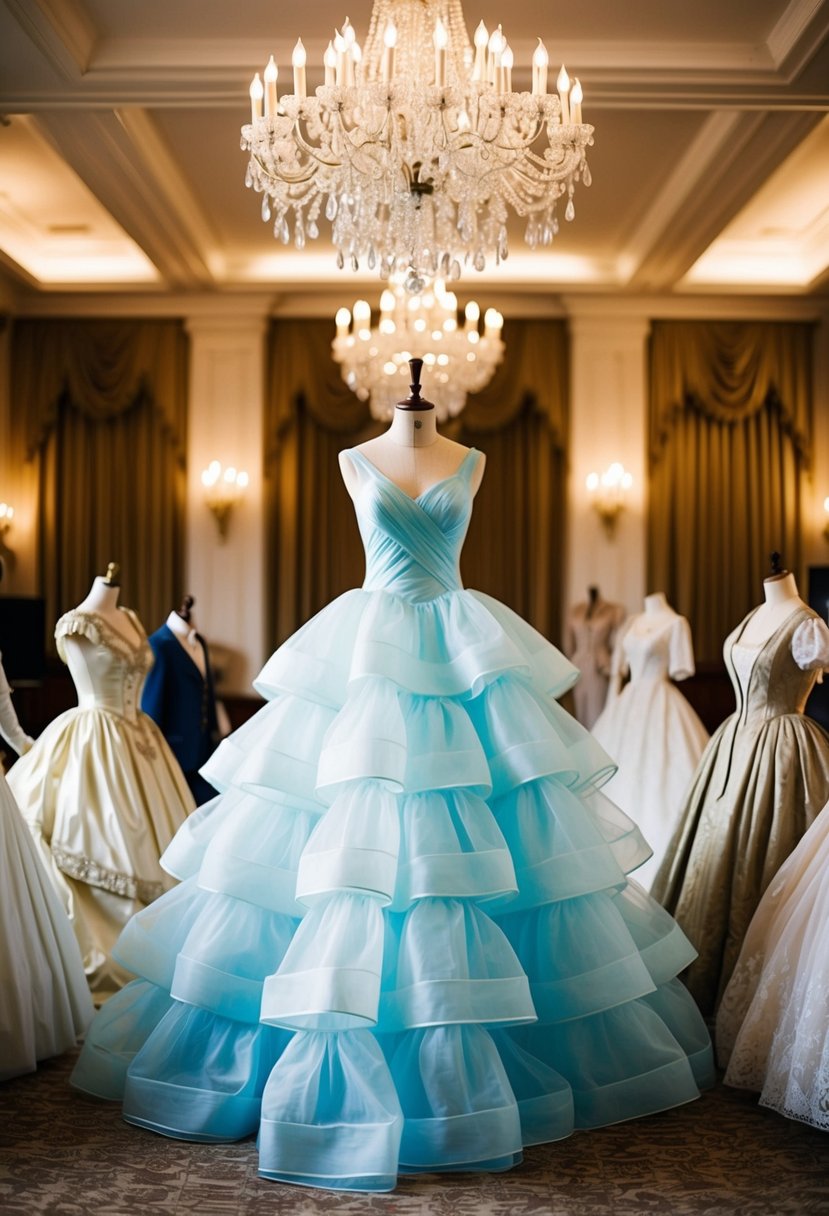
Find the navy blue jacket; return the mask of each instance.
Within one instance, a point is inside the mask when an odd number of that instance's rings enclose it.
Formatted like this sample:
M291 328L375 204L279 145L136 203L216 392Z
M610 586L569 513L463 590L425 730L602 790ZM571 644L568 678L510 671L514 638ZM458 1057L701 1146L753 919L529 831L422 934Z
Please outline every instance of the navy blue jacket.
M155 657L155 662L146 679L140 707L157 723L186 776L195 772L207 761L218 743L218 727L214 686L206 642L197 634L204 651L207 672L206 679L169 627L165 623L148 638Z

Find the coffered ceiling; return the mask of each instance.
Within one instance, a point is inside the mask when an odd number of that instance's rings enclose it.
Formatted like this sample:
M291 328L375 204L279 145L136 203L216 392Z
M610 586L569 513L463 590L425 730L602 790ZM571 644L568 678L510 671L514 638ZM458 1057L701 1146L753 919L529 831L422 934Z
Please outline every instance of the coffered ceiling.
M338 271L324 234L301 253L277 244L259 216L259 199L244 187L245 156L239 148L239 127L249 118L248 83L272 53L286 69L298 35L307 47L309 88L322 81L322 50L347 13L360 35L367 31L371 0L249 0L239 5L210 0L0 0L0 270L19 297L70 291L186 292L305 291L374 281ZM466 277L470 287L484 279L515 291L825 294L829 280L829 0L464 0L467 28L501 22L515 52L514 88L529 87L529 62L537 38L584 83L584 117L596 127L591 188L577 190L575 222L564 223L551 251L529 253L517 223L506 265Z

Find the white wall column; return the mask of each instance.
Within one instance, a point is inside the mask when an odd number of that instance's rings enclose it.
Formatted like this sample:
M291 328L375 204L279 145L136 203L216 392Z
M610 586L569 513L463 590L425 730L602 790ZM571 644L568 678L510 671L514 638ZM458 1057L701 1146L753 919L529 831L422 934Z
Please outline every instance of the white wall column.
M630 612L640 611L646 588L646 505L647 483L646 444L647 406L646 350L649 322L643 315L620 316L620 302L571 299L567 301L571 342L571 397L565 606L584 600L588 586L597 585L606 599L624 604ZM589 472L601 472L618 460L634 478L626 507L617 520L613 538L608 537L595 509L591 506L585 484Z
M189 397L185 590L195 596L198 626L211 643L231 651L221 691L247 694L266 656L265 620L266 592L263 475L265 343L268 304L261 300L224 300L215 304L215 311L202 309L186 322L191 341L190 386ZM217 524L205 501L201 473L213 459L249 472L250 484L242 500L233 508L225 541L220 537Z

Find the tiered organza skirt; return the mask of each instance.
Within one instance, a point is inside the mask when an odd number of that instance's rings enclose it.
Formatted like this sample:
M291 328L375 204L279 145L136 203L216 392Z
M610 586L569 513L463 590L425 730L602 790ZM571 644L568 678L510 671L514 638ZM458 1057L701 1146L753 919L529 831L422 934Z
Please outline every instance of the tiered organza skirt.
M108 1003L95 1022L72 1081L80 1090L122 1101L126 1119L169 1135L212 1142L259 1134L260 1171L264 1176L315 1186L384 1191L404 1172L509 1168L521 1159L522 1147L685 1103L713 1079L709 1037L695 1006L675 977L695 955L676 923L625 875L650 855L635 827L597 790L613 763L555 700L575 679L575 669L519 617L486 595L456 590L424 603L361 589L338 598L275 653L255 683L269 704L221 745L202 772L221 793L189 818L162 858L182 883L131 920L116 947L120 963L141 977Z

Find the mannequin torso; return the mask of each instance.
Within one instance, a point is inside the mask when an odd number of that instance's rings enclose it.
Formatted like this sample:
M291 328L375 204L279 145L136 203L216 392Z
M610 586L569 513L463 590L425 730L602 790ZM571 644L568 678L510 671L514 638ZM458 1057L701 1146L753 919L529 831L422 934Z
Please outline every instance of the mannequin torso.
M206 674L206 663L203 647L197 638L197 628L192 616L189 622L184 620L177 611L171 611L165 623L181 645L188 656L198 668L204 678Z
M396 408L389 428L385 433L356 448L386 477L412 498L418 497L433 485L454 475L470 449L438 434L434 407L414 410ZM346 450L339 457L341 471L348 493L354 498L359 486L359 475ZM485 458L482 454L471 477L473 495L479 487L484 472Z
M89 592L82 602L78 605L75 611L95 613L104 619L112 630L133 646L139 645L143 639L132 620L128 611L118 607L119 584L109 583L103 576L96 576Z
M793 612L806 606L800 597L794 576L788 571L764 580L764 591L765 601L750 617L739 639L739 644L750 646L759 646L764 644Z
M673 622L677 615L675 611L669 604L663 591L646 595L644 602L644 612L636 617L631 623L630 630L635 634L642 636L650 635L659 631L668 624Z

